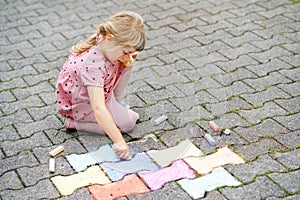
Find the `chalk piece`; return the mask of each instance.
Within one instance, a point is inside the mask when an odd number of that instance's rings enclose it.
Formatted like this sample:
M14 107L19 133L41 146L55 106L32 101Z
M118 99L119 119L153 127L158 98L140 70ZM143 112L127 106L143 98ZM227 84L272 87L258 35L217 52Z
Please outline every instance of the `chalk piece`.
M49 152L49 154L53 157L57 155L63 151L64 151L64 147L62 146L58 146L58 147Z
M218 125L214 122L213 121L209 121L209 123L208 123L211 128L216 132L220 131L220 129Z
M225 129L224 132L225 135L230 135L230 130L229 129Z
M49 161L49 172L54 173L55 171L55 159L54 158L50 158Z
M204 137L208 143L212 146L216 146L216 142L215 141L212 137L211 135L207 134L205 134Z
M154 120L154 125L156 126L160 124L169 118L165 115L161 115L161 116Z

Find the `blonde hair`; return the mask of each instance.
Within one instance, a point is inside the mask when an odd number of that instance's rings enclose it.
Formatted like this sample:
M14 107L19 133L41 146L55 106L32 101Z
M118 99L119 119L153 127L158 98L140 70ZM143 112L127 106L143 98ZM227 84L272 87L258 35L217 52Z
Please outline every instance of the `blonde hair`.
M146 36L145 36L143 20L141 16L133 12L129 11L122 11L112 16L105 22L99 25L97 33L84 41L79 41L76 45L72 46L71 51L72 53L77 55L89 49L97 43L98 37L102 37L111 34L114 36L114 40L121 45L125 46L129 46L134 48L138 51L142 51L144 49L146 40Z

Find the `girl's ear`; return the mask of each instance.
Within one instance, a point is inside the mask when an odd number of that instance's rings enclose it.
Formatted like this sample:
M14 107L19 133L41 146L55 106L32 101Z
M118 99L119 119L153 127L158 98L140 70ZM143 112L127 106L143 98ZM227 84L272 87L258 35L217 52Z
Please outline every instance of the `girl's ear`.
M110 34L107 34L106 37L107 40L110 41L114 40L114 35Z

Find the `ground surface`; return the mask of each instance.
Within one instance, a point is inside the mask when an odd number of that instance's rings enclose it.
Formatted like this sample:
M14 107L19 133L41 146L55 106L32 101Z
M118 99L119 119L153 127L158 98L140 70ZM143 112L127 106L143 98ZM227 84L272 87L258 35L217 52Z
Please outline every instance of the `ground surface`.
M98 24L112 14L122 10L132 10L142 15L145 21L148 41L146 50L140 55L129 84L124 101L140 114L140 121L132 132L125 135L132 149L140 152L152 149L163 149L174 146L189 137L194 144L206 154L214 153L217 149L212 147L202 138L194 137L189 134L190 123L195 122L205 128L214 136L219 146L228 146L245 159L245 164L224 167L244 185L235 188L225 187L207 193L203 199L299 199L300 171L299 146L300 136L300 81L300 50L299 46L300 36L300 2L296 0L187 0L104 1L88 0L43 1L33 0L7 1L1 0L0 53L0 110L1 132L0 195L2 199L92 199L87 189L78 189L71 196L62 197L49 179L59 174L66 175L74 173L73 169L69 166L65 156L74 153L78 154L96 150L101 146L111 142L107 137L84 133L67 133L63 127L63 121L56 111L55 85L58 74L69 53L70 46L93 33ZM120 199L191 199L175 182L170 182L162 189L142 195L131 195ZM48 169L48 152L58 145L63 145L66 149L56 160L58 168L56 174L49 174ZM217 136L207 126L208 120L213 120L223 128L229 128L233 131L230 136ZM162 114L169 116L169 120L159 126L153 126L151 121ZM142 139L150 135L159 141Z

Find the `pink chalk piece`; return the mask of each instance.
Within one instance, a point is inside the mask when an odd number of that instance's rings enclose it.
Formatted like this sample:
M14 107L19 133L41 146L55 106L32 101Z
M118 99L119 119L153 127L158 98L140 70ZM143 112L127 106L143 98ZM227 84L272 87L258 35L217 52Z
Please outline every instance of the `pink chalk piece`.
M157 170L149 171L141 171L137 174L141 177L151 190L156 190L161 188L168 182L181 179L183 178L192 179L196 177L196 176L193 170L182 160L178 160L178 161L173 162L171 166L170 167L162 168Z
M89 186L88 189L91 193L94 200L111 200L122 197L132 194L140 194L150 192L150 191L147 187L139 178L136 174L132 174L124 177L122 180L108 184L104 185L97 185Z

